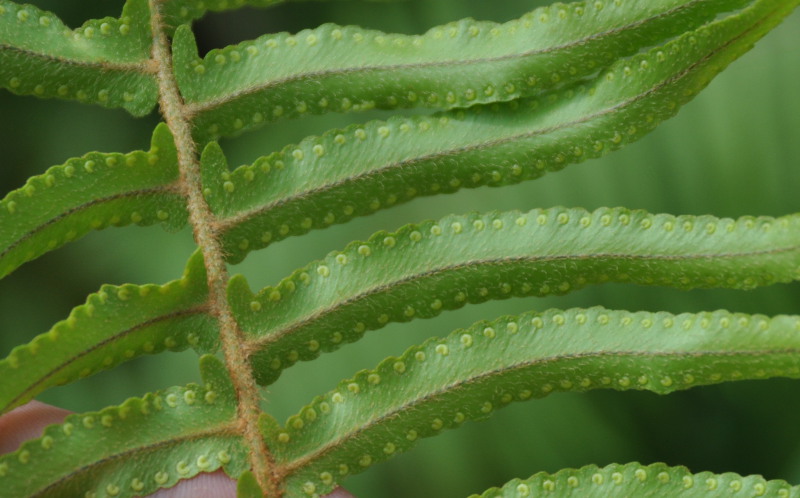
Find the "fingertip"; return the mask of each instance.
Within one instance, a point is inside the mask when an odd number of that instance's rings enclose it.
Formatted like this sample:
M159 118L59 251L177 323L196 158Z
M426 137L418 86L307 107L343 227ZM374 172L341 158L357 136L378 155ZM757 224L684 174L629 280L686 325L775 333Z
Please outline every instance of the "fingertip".
M72 412L64 409L36 401L32 401L0 416L0 454L13 452L25 441L41 436L43 429L49 425L60 423ZM234 498L236 494L236 481L229 477L221 470L209 473L202 473L191 479L181 481L172 488L159 490L150 496L154 498ZM325 496L325 498L355 498L352 494L338 486L333 492Z
M341 487L337 487L333 492L325 496L324 498L356 498L349 492Z
M152 498L234 498L236 495L236 481L227 476L222 470L209 473L202 473L190 479L181 481L172 488L162 489L151 495Z
M14 452L24 441L39 437L46 426L63 422L64 418L71 413L70 411L36 401L32 401L12 410L4 415L0 416L0 454Z

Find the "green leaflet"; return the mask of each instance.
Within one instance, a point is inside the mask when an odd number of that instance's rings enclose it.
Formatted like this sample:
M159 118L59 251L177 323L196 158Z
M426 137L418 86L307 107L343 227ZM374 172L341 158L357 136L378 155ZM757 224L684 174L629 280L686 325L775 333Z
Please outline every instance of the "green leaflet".
M78 238L94 229L132 224L147 225L159 222L171 229L181 228L187 220L185 202L176 185L178 174L176 150L171 134L165 124L159 124L154 131L150 152L136 151L128 154L108 153L90 153L80 158L72 158L63 165L50 168L43 174L30 178L24 186L10 193L0 201L0 277L4 277L22 264Z
M189 28L179 28L174 40L175 73L192 118L196 136L201 143L225 135L231 135L277 119L316 113L419 107L443 109L516 99L588 77L616 60L691 29L723 13L748 3L744 0L660 0L619 6L612 2L573 3L537 9L519 19L503 24L465 20L432 29L423 35L409 36L327 24L313 30L262 36L256 40L210 52L200 60Z
M246 470L238 479L237 488L237 498L263 498L264 494L263 490L260 487L254 475L250 470Z
M273 381L283 369L299 360L308 360L360 338L366 330L375 330L389 323L436 316L442 311L460 308L466 304L518 296L561 294L592 283L619 282L677 287L681 289L719 287L746 289L800 278L800 215L770 218L721 219L709 216L675 216L621 208L604 208L591 212L580 209L557 208L527 212L501 212L448 216L438 221L406 226L395 233L378 232L366 242L357 242L295 272L274 287L267 287L254 296L241 274L230 279L229 302L240 327L249 337L257 379L263 383Z
M270 35L198 58L188 23L210 10L279 4L285 0L127 0L121 18L90 21L73 33L50 13L0 0L0 85L16 93L78 99L145 115L157 101L153 68L166 61L151 53L152 33L174 35L175 67L161 66L163 116L178 131L185 118L199 143L182 133L180 179L176 148L166 124L155 129L151 151L125 155L93 153L49 170L0 201L0 278L23 263L95 229L132 223L183 226L187 218L185 193L202 189L214 215L193 199L195 229L204 225L214 233L195 237L209 255L214 296L209 298L201 252L194 254L182 279L160 286L105 286L54 327L0 361L0 412L19 405L50 386L73 381L141 354L194 347L202 353L217 349L218 322L242 343L226 350L227 367L210 355L201 358L204 385L172 388L93 413L74 416L0 461L0 494L49 497L141 496L220 466L239 481L239 497L263 495L254 476L270 474L291 497L330 492L341 479L413 446L416 440L482 417L513 401L597 388L642 389L659 393L730 380L800 375L800 316L737 315L725 311L679 315L587 309L531 313L479 324L430 341L340 384L335 391L315 399L283 426L261 412L258 425L280 468L261 468L252 435L259 400L249 381L270 382L295 361L311 359L391 322L425 318L472 303L512 296L559 294L590 284L610 281L669 286L746 288L800 279L800 214L774 218L651 215L626 209L556 209L449 216L354 243L254 296L242 276L231 279L226 302L218 292L226 279L221 252L230 264L270 243L426 195L479 186L513 184L610 151L635 140L672 115L794 7L800 0L606 0L552 5L502 25L466 20L440 27L418 37L329 25L295 34ZM575 489L575 496L715 492L798 493L781 482L633 464L602 469L595 467L512 482L509 497ZM231 172L214 137L235 134L279 118L374 108L442 108L442 113L363 124L313 137ZM200 179L194 173L194 151L203 147ZM171 70L176 71L182 95L172 93ZM219 233L224 248L205 243Z
M583 160L604 154L640 138L674 114L717 74L762 35L764 18L774 21L765 7L774 2L763 2L742 13L708 25L650 51L616 63L591 82L543 97L453 111L430 117L397 118L355 126L314 137L230 172L217 145L209 145L202 159L207 200L220 219L223 244L230 263L240 262L250 250L258 249L283 238L338 223L425 195L432 195L485 185L498 186L519 183Z
M590 465L577 469L565 469L552 474L541 472L525 480L517 479L508 482L501 488L492 488L479 495L473 495L469 498L517 498L527 496L537 496L595 498L634 496L657 496L661 497L702 498L737 496L800 497L800 488L789 484L782 480L767 480L758 475L744 476L733 473L716 474L709 472L692 473L684 466L669 466L660 462L646 466L638 463L622 464L611 464L601 468L595 465Z
M261 7L269 7L293 1L294 0L166 0L162 2L162 14L166 19L167 23L172 26L177 26L203 17L207 11L222 11L239 9L244 6ZM396 1L406 1L404 0L364 0L379 3L386 3Z
M69 318L56 324L49 332L39 335L28 344L15 347L6 358L0 361L0 414L28 401L48 388L72 382L145 354L156 354L165 350L178 351L191 346L203 352L216 350L218 341L216 324L206 313L208 295L205 270L202 258L198 250L189 262L183 278L164 285L104 285L99 292L88 296L87 303L72 310Z
M224 366L213 356L204 356L200 361L205 386L192 385L172 388L140 398L130 399L118 407L106 408L98 412L72 415L62 424L48 427L41 438L27 442L16 452L0 457L0 485L7 496L43 497L114 496L122 498L147 495L163 487L171 487L179 480L223 467L231 475L238 475L247 467L247 454L236 427L236 397Z
M647 390L661 394L697 386L732 380L769 378L779 376L800 378L800 317L733 314L725 311L693 314L679 314L615 311L597 307L588 309L555 310L504 317L492 322L480 322L465 330L456 330L444 339L432 339L403 353L402 357L385 359L375 370L359 372L288 419L285 428L267 433L282 472L287 475L289 496L302 496L302 491L326 492L345 476L355 473L412 447L419 438L433 436L470 420L482 419L511 402L541 397L556 391L583 391L600 388Z
M119 106L137 117L147 114L157 102L157 88L153 71L149 68L150 50L150 15L146 0L127 0L120 19L108 18L89 21L76 30L69 29L53 14L30 5L20 5L8 0L0 0L0 86L20 95L33 95L41 97L77 100L114 108Z

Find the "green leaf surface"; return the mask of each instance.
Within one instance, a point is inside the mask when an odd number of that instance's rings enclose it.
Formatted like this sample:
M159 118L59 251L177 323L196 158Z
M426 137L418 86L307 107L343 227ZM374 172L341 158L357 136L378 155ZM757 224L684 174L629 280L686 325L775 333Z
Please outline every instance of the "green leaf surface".
M197 251L190 261L183 278L164 285L104 285L99 292L88 296L87 303L72 310L68 318L58 323L48 332L38 336L26 345L16 346L6 358L0 361L0 414L28 401L48 388L72 382L101 371L106 370L144 354L156 354L165 350L178 351L191 347L203 352L215 351L218 341L216 324L206 312L208 295L205 270L201 255Z
M209 145L202 158L207 201L218 216L223 243L230 262L237 263L249 252L286 237L344 222L422 196L487 185L500 186L537 178L543 174L592 157L598 157L644 136L698 93L719 71L749 48L764 32L762 24L780 18L767 9L773 2L764 2L742 13L711 24L650 51L616 63L591 82L540 98L474 107L427 117L402 117L332 131L318 137L312 137L229 173L224 157L216 145Z
M510 481L500 488L492 488L479 495L473 495L469 498L512 498L546 496L555 498L564 497L596 498L646 496L693 498L735 497L740 496L795 497L800 496L800 488L789 484L782 480L767 480L758 475L743 476L733 473L692 472L684 466L669 466L663 463L644 465L637 463L611 464L604 467L590 465L577 469L563 469L553 474L541 472L525 480L517 479Z
M519 19L502 24L464 20L435 28L417 37L328 24L295 34L279 33L210 52L201 60L198 56L190 29L177 29L174 45L176 78L194 120L195 134L200 143L246 130L277 119L318 113L417 107L444 109L518 99L588 77L620 58L694 28L727 11L746 5L746 0L663 0L621 5L611 2L561 4L537 9Z
M376 330L388 323L437 316L441 311L459 308L466 304L519 296L562 294L592 283L619 282L676 287L682 289L720 287L742 289L800 279L800 216L723 219L707 216L675 216L621 208L604 208L591 212L581 209L557 208L527 212L500 212L449 217L404 227L395 233L378 232L366 242L357 242L295 272L274 287L268 287L253 296L243 276L232 277L229 288L229 301L240 326L249 337L258 381L271 382L283 369L299 360L309 360L360 338L366 330Z
M643 390L661 394L720 382L778 377L800 378L800 315L747 315L723 311L678 314L590 309L551 310L503 317L432 339L336 385L281 424L262 410L257 383L268 384L297 361L314 359L391 322L405 322L492 299L563 294L588 285L611 282L653 286L746 289L800 279L800 216L726 218L656 214L622 208L563 208L454 215L377 234L297 270L287 278L254 294L242 275L229 279L225 267L276 241L349 220L420 197L469 188L515 184L609 152L639 139L676 112L800 3L796 0L596 0L543 7L504 24L465 19L411 37L331 24L295 33L271 34L199 56L190 23L207 12L277 5L292 0L126 0L121 17L91 20L73 31L53 14L33 6L0 0L0 86L15 94L78 100L147 115L161 98L163 121L154 131L151 150L120 154L91 153L51 168L0 200L0 276L93 230L130 224L183 227L190 207L197 250L180 279L163 285L105 285L62 321L0 361L0 414L53 386L75 381L139 356L194 347L198 353L216 353L223 333L226 363L208 354L201 358L202 385L174 387L95 412L73 415L0 460L0 495L50 498L144 496L202 473L223 469L238 482L238 497L263 496L259 482L287 497L325 495L345 479L414 446L418 440L489 416L505 405L562 391ZM800 488L754 476L689 472L685 468L633 463L540 474L486 492L483 496L800 496ZM417 116L397 116L312 136L232 171L216 138L235 135L274 121L330 112L353 112L374 109L418 109ZM418 10L457 11L457 4L417 5ZM629 177L612 180L637 187Z
M720 311L692 314L680 314L616 311L597 307L588 309L555 310L504 317L492 322L480 322L465 330L456 330L444 339L432 339L405 352L400 358L388 357L375 370L359 372L288 419L285 427L269 434L282 472L288 479L289 496L301 496L299 489L325 493L348 474L353 474L410 448L420 438L437 435L466 421L483 419L510 402L538 398L557 391L584 391L592 389L647 390L661 394L724 381L776 377L800 378L800 317L780 315L773 318Z
M261 8L270 7L294 1L308 1L306 0L164 0L162 3L162 14L169 25L176 26L193 21L202 17L208 12L218 12L239 9L246 6ZM382 3L406 1L407 0L363 0L375 3Z
M41 438L24 443L16 452L0 457L0 485L7 496L24 497L71 498L89 496L112 496L121 498L147 495L160 488L173 486L180 480L223 467L228 474L237 476L247 467L247 454L236 425L235 393L223 365L213 356L204 356L201 361L204 384L172 388L139 398L130 399L118 407L110 407L97 412L68 416L63 424L48 427Z
M59 166L52 167L43 174L30 178L24 186L10 193L0 201L0 277L4 277L22 264L78 238L93 230L132 224L149 225L160 222L170 229L177 229L185 225L187 216L184 200L177 187L178 173L176 148L166 124L159 124L154 131L150 151L137 151L126 154L112 153L90 153L80 158L74 158Z
M264 493L257 481L254 474L251 471L247 470L239 477L237 484L237 498L264 498Z
M55 15L31 5L22 5L6 0L0 0L0 86L18 95L33 95L41 97L76 100L114 108L120 107L137 116L148 114L157 102L157 87L154 74L149 65L151 40L149 7L146 0L130 0L126 3L121 18L107 18L89 21L75 30L70 29Z

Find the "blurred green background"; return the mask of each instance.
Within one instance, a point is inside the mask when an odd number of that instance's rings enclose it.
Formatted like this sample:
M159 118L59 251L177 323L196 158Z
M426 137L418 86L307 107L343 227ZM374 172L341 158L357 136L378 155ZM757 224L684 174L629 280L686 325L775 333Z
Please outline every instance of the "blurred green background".
M295 268L373 232L456 212L563 206L623 206L677 214L780 215L800 210L800 14L796 13L719 77L675 118L638 143L604 158L576 165L533 182L501 189L481 188L443 197L420 199L373 216L283 242L253 255L230 270L247 275L254 289L276 282ZM694 471L756 473L800 484L800 382L778 379L701 388L662 397L648 393L596 391L585 394L556 394L542 400L512 405L489 419L420 443L415 449L344 483L359 497L461 496L542 470L553 471L563 467L633 461L684 464ZM296 365L264 392L265 407L281 420L339 380L425 339L483 319L534 309L596 305L633 310L695 311L720 309L769 314L800 312L800 285L781 285L749 292L719 291L681 291L606 284L548 299L517 299L468 307L430 320L388 327L317 361ZM194 245L188 230L169 235L159 227L112 229L97 233L28 264L0 282L0 356L46 330L103 283L159 283L178 278ZM135 120L122 112L61 102L16 97L0 92L0 196L22 185L27 177L92 150L119 151L147 148L157 115ZM360 2L300 2L269 9L210 15L195 26L203 51L275 31L296 31L329 22L418 34L435 25L465 17L499 21L511 19L546 2L527 0L411 0L392 4ZM194 352L142 358L74 385L48 391L41 399L76 411L94 410L144 392L199 379ZM327 116L276 125L221 143L234 167L312 134L386 114ZM55 12L74 28L89 18L119 14L122 0L41 0L32 3Z

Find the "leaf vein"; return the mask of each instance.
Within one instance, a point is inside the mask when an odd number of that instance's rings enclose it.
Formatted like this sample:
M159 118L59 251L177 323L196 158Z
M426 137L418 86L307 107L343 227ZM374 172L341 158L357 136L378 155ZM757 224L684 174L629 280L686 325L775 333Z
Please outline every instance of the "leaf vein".
M382 65L318 71L301 74L271 81L261 85L257 85L234 92L225 97L202 102L188 103L187 108L192 115L211 110L233 100L288 83L325 76L349 74L355 72L370 72L392 70L402 70L450 66L463 66L517 59L554 52L582 45L597 39L631 30L644 24L663 17L667 17L702 2L704 0L694 0L657 15L642 19L616 28L601 32L561 45L500 56L480 58L457 61L443 61L409 64Z
M444 266L399 279L389 283L375 286L333 305L316 311L299 321L292 323L287 327L271 331L269 335L250 339L248 346L251 351L259 350L272 344L304 327L333 313L339 309L364 300L388 290L441 274L478 266L512 266L518 263L526 262L531 263L546 263L560 261L580 261L612 259L626 261L693 261L705 259L730 259L744 257L761 256L800 251L800 245L793 245L787 247L741 252L701 254L669 255L664 254L646 255L637 255L621 253L583 254L543 256L529 256L472 260L454 265Z
M100 198L95 199L80 205L72 207L54 217L39 225L35 228L24 234L4 249L0 254L0 260L4 257L18 246L31 238L46 228L73 214L86 210L97 205L121 199L147 196L162 193L177 192L177 189L172 187L153 187L155 188L142 189L134 191L124 192Z
M8 406L12 406L21 398L41 384L54 376L75 361L102 347L125 337L136 331L167 320L203 313L207 311L207 305L200 306L177 311L156 317L136 325L111 336L95 344L63 362L51 370L47 375L43 376L20 392L17 396L10 400L0 412L4 411Z
M649 357L672 358L680 359L684 358L715 357L719 358L743 356L756 358L780 354L786 354L795 355L800 354L800 349L794 348L785 349L750 351L712 351L674 352L626 351L605 351L556 355L517 363L504 368L500 368L478 374L444 386L410 402L402 405L364 424L361 424L353 430L312 452L297 458L281 466L280 471L282 475L289 476L329 453L346 442L353 439L386 421L395 418L408 411L427 402L433 402L437 398L471 383L479 382L500 375L534 366L542 365L565 360L604 358L636 358Z

